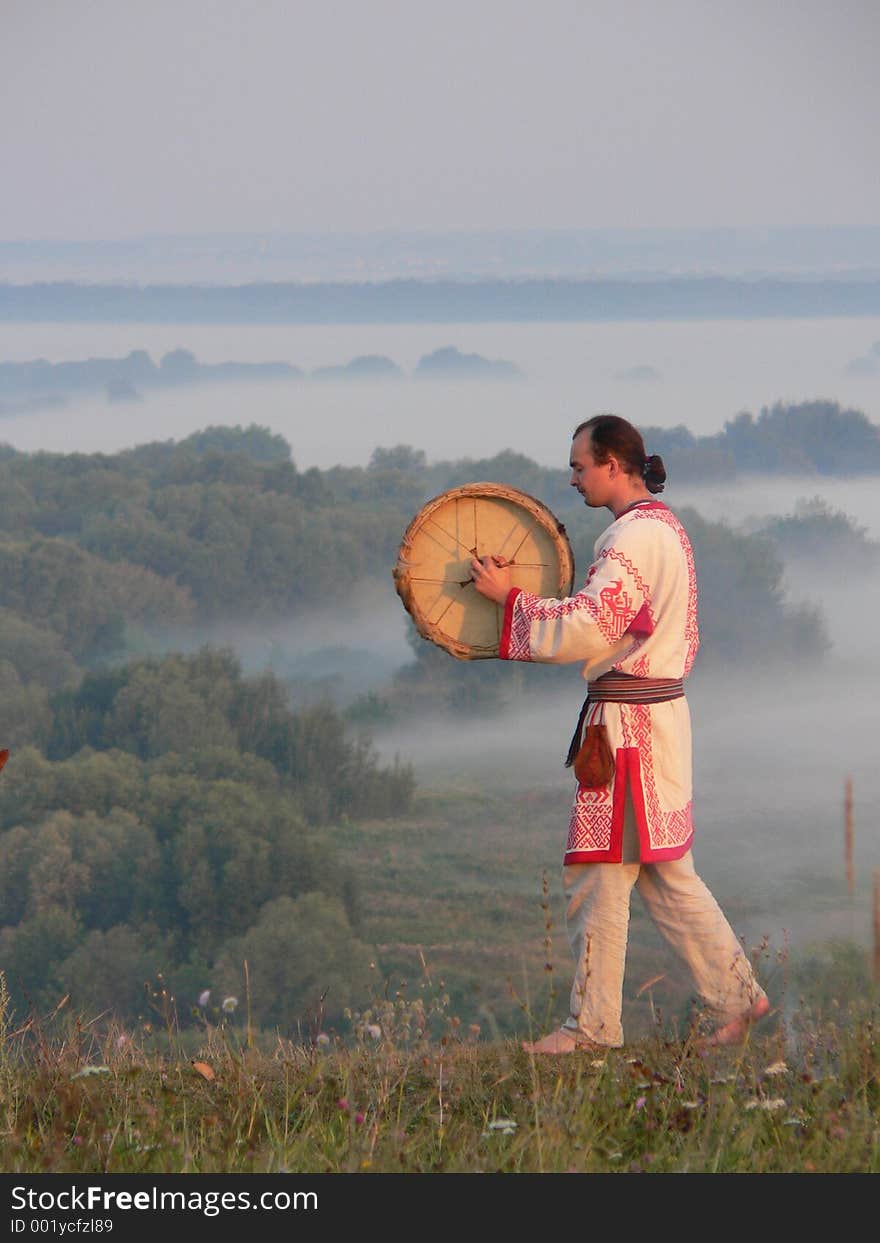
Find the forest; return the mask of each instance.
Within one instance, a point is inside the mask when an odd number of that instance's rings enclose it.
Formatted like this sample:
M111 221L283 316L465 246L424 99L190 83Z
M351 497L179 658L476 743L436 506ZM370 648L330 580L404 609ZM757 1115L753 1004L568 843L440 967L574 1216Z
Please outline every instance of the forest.
M403 530L422 502L448 487L481 478L507 483L540 497L568 522L576 502L565 477L508 451L486 460L431 463L411 445L377 449L368 466L298 471L286 440L259 427L212 427L179 442L151 443L114 455L26 453L0 448L0 673L6 709L1 743L13 753L0 781L0 963L18 1013L51 1007L64 995L89 1012L112 1012L127 1022L143 1015L149 980L188 1000L179 1021L199 1022L198 997L233 998L239 990L241 961L251 964L253 1022L290 1032L316 1014L336 1023L362 995L375 951L364 935L354 841L359 825L410 815L416 782L407 764L381 764L370 733L393 721L419 723L426 709L486 716L530 689L534 668L486 662L463 666L411 632L412 657L370 693L317 696L282 667L246 673L236 651L203 641L220 622L295 626L318 608L356 612L362 588L393 595L391 572ZM717 669L742 660L814 668L828 646L822 614L787 601L782 554L822 545L876 554L878 547L844 517L815 504L750 534L683 512L694 546L701 586L702 665ZM816 404L798 409L776 407L725 429L728 446L775 445L810 462L840 469L877 431L858 414ZM569 530L579 573L585 572L604 517L580 512ZM671 466L711 447L670 432L661 449Z
M880 282L870 277L763 276L754 279L708 275L702 276L559 278L525 276L517 279L392 279L377 281L260 281L227 286L167 284L125 285L60 281L23 284L0 283L0 320L19 322L53 321L251 323L506 322L552 320L560 322L623 321L695 318L811 317L876 315L880 306Z

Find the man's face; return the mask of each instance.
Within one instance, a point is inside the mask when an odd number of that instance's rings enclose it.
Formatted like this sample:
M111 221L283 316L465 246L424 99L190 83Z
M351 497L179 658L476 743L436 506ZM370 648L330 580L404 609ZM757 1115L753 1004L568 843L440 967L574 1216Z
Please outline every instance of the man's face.
M570 459L571 472L570 483L582 496L586 505L590 507L601 507L607 505L609 501L610 477L610 462L600 465L595 463L592 453L590 431L582 432L573 440Z

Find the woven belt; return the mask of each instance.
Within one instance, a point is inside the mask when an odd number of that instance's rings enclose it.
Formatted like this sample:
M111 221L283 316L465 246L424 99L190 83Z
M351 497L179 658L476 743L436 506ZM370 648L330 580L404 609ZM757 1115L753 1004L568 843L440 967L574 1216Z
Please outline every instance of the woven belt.
M580 712L576 728L570 744L565 763L565 767L571 767L580 747L584 722L590 707L593 703L606 702L649 704L664 702L683 697L685 693L682 679L640 677L616 672L608 672L594 682L588 683L588 693Z
M685 694L683 679L637 677L619 673L607 673L594 682L588 684L588 702L657 703L679 698Z

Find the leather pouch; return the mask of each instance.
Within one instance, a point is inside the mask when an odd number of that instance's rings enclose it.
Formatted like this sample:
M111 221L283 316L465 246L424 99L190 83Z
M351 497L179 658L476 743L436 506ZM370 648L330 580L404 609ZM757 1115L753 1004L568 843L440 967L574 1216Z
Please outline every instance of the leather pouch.
M587 725L581 745L573 761L574 772L580 786L589 789L597 789L609 785L615 774L615 759L608 738L607 730L604 723Z

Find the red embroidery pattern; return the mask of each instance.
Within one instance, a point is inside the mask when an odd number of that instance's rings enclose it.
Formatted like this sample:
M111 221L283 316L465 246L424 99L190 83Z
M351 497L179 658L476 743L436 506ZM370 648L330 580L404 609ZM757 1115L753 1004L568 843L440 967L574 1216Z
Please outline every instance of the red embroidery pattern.
M583 592L560 601L548 601L522 590L514 601L508 655L508 659L530 660L530 636L531 624L535 621L546 621L568 616L585 609L609 642L615 642L625 630L635 613L626 594L621 602L613 603L615 597L621 591L622 583L618 581L602 590L603 608Z
M612 820L612 800L610 787L599 790L589 790L578 787L572 811L566 848L566 853L607 851L610 847Z
M597 616L597 622L606 639L612 642L620 638L636 615L636 611L632 606L632 598L623 588L622 580L615 580L607 586L601 589L599 593L603 608Z
M646 654L642 654L633 664L631 672L634 676L643 677L649 676L649 670L650 662L649 658Z
M650 606L650 592L649 585L644 581L635 565L621 552L613 547L601 552L600 556L615 560L626 570L633 580L646 603Z
M686 559L688 575L688 594L687 617L685 627L685 637L687 644L687 653L683 676L687 676L691 669L699 646L697 590L696 577L692 547L684 527L672 512L662 504L658 506L631 511L634 520L659 520L665 523L676 533Z
M530 634L531 622L530 617L524 606L528 603L528 598L534 601L538 598L522 590L513 602L507 657L509 660L530 661Z
M550 620L560 617L564 617L578 611L586 605L593 603L580 593L562 600L547 601L526 591L522 591L517 601L528 615L530 621L541 620Z
M684 844L692 831L691 802L685 808L665 813L661 808L655 781L651 729L651 706L646 704L635 705L622 705L621 715L623 720L630 716L636 746L639 752L643 794L651 849L655 850Z

